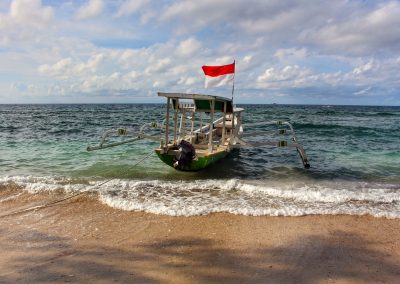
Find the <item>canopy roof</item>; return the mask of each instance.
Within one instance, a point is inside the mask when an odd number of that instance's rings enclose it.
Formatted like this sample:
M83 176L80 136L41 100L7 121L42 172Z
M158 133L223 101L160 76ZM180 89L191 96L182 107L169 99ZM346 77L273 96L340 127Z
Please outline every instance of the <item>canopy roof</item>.
M193 100L195 111L204 112L210 112L212 109L212 102L214 102L214 111L224 112L224 104L226 103L226 113L232 113L233 109L232 99L216 96L199 94L177 93L164 93L158 92L158 96L160 96L172 99L172 102L175 109L179 108L179 99L186 99Z

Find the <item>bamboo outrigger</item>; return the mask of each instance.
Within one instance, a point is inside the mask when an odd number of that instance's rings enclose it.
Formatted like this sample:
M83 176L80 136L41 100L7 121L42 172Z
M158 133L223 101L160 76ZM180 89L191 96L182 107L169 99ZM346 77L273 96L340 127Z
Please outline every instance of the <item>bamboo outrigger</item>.
M253 143L241 139L250 136L258 136L263 137L272 133L263 131L243 134L242 118L243 108L234 108L232 99L209 95L178 93L158 93L158 95L167 99L165 120L161 123L153 123L145 124L141 127L139 132L119 128L105 132L98 146L87 146L88 151L102 149L132 142L142 139L149 139L160 142L160 146L154 150L159 158L168 165L182 171L198 171L225 157L235 148L268 146L279 147L291 147L296 149L305 168L310 168L307 156L302 146L298 142L293 127L289 122L283 121L261 122L250 125L255 126L260 125L275 124L284 128L278 129L278 134L283 135L287 134L291 135L291 140L266 141ZM108 142L108 137L115 136L124 136L124 140L116 142ZM145 134L147 128L159 129L159 134Z

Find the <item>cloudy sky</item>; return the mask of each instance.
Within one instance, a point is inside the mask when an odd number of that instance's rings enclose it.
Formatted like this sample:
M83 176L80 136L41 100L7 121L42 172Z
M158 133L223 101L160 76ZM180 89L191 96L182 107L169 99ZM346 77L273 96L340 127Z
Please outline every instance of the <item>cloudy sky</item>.
M318 1L302 0L293 1L273 0L203 0L199 1L141 0L87 0L77 1L37 0L0 0L0 103L54 103L161 102L155 92L162 91L194 92L229 96L231 91L229 86L205 90L201 65L229 64L236 60L235 101L241 103L400 105L400 1L322 0Z

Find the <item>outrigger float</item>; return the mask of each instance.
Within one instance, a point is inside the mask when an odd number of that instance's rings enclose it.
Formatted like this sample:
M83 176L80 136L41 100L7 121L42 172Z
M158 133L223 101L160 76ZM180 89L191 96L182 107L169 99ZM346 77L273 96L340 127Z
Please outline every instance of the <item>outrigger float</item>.
M113 129L105 132L98 146L87 146L88 151L97 150L134 142L138 140L147 139L160 142L160 146L154 151L164 163L181 171L198 171L203 169L227 156L233 149L245 147L259 147L263 146L282 147L290 147L296 149L305 168L311 167L304 149L298 142L292 125L286 121L277 121L253 123L245 126L258 126L275 125L279 127L273 131L259 131L245 134L243 130L242 121L244 109L234 107L232 99L210 95L177 93L158 93L158 95L167 99L165 120L161 123L145 123L138 132L124 128ZM271 141L270 138L277 135L290 135L290 140L283 140ZM250 142L243 139L247 137L258 137L260 142ZM109 140L118 135L122 140L114 142ZM158 133L153 134L156 129Z

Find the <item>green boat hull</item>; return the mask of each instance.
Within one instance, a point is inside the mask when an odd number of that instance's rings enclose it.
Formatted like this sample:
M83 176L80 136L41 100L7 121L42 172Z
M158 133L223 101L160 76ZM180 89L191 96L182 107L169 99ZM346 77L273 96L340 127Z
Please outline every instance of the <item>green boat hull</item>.
M207 167L225 157L230 153L227 151L221 151L206 156L200 157L198 157L190 162L190 164L185 165L185 167L181 170L184 171L198 171L203 169ZM156 153L161 160L166 164L172 167L174 167L174 163L176 162L175 157L174 155L170 155L166 153L161 153L160 151L156 151Z

